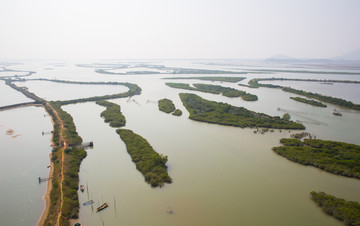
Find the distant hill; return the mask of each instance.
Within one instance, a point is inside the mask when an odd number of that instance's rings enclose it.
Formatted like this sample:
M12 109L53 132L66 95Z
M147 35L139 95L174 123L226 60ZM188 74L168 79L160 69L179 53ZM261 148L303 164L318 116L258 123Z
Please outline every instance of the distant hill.
M360 48L356 50L355 50L343 55L336 57L335 57L332 59L339 60L347 60L356 61L360 61Z
M278 55L275 55L271 57L266 59L265 61L274 62L288 62L299 61L298 59L292 58L288 56L280 54L276 54Z
M343 55L331 58L323 59L302 59L294 58L284 55L278 54L266 59L265 58L265 62L287 63L306 63L327 64L360 64L360 48L358 49Z

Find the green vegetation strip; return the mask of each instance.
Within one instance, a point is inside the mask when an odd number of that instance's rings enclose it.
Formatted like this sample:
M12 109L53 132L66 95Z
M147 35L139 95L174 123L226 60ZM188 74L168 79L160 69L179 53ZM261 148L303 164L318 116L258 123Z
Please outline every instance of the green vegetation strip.
M203 99L195 94L181 93L180 97L184 105L190 114L189 118L193 120L198 121L216 124L239 127L243 128L246 127L262 127L266 128L289 129L304 129L305 127L301 124L287 120L281 118L277 116L274 117L261 113L254 112L242 107L237 107L224 103L220 103Z
M350 177L354 177L360 179L360 146L354 144L350 144L342 142L331 141L316 139L306 139L302 142L300 139L292 138L288 139L284 138L279 141L285 146L275 147L272 149L278 154L292 161L305 165L310 165L335 174Z
M165 79L178 79L176 80L183 79L192 79L208 81L215 81L226 82L235 83L243 80L247 78L245 77L219 77L215 76L211 77L210 76L208 77L174 77L162 78Z
M93 82L71 81L62 80L48 79L43 79L39 78L41 79L23 79L17 80L21 82L30 81L44 81L51 82L68 84L89 85L108 85L125 86L129 88L127 92L109 95L100 96L96 96L87 98L82 98L70 100L62 101L57 101L58 104L63 105L73 104L94 101L110 99L122 98L136 95L140 95L142 90L138 85L130 83L112 82ZM30 98L31 98L40 103L42 99L30 96ZM18 88L20 92L22 88L17 87L17 90ZM15 90L16 85L12 85L13 87ZM28 95L29 95L33 94L28 92L27 91ZM11 85L10 83L9 86L11 86Z
M295 79L275 78L256 78L258 79L253 79L249 81L249 85L254 88L264 87L271 88L281 88L284 92L288 92L314 99L346 108L360 111L360 106L359 104L355 104L349 101L339 98L328 96L323 95L316 93L309 92L301 90L294 89L289 87L284 87L279 85L265 84L260 84L259 81L271 81L280 80L299 81L320 82L349 83L360 84L360 81L342 80L325 80L303 79Z
M145 178L145 181L153 187L162 187L166 183L170 183L173 181L168 174L166 164L167 160L167 156L159 155L145 139L139 135L133 133L133 131L125 129L118 129L116 132L120 135L121 139L125 142L127 150L131 157L133 162L136 164L136 168L142 173Z
M259 98L255 95L247 93L244 91L237 90L232 88L220 86L218 85L198 84L193 84L194 87L192 87L188 84L180 83L166 83L167 86L174 88L198 91L215 94L220 94L220 92L223 96L230 97L242 97L243 100L248 101L255 101Z
M359 104L355 104L349 101L347 101L343 99L329 96L325 96L317 93L308 92L301 90L297 90L289 87L286 87L282 88L283 91L292 93L319 100L325 102L350 109L356 110L360 111L360 106Z
M311 192L312 199L316 202L325 213L338 219L342 221L347 225L352 226L356 226L360 225L360 204L357 202L351 201L347 201L325 193L323 192L318 192L312 191L314 192Z
M96 104L106 107L106 110L102 112L100 116L105 118L105 122L109 123L111 127L120 127L125 126L126 122L126 120L124 116L121 112L120 106L117 104L113 103L103 100L98 100L100 101L96 101Z
M59 148L53 148L51 156L51 160L53 164L54 170L53 168L52 181L52 188L50 192L50 204L49 211L46 217L44 225L55 225L57 221L57 219L60 203L60 187L59 183L61 179L60 177L61 173L61 149Z
M60 104L58 103L60 102L49 102L51 105L55 110L63 122L64 124L63 136L68 145L72 147L75 146L79 145L82 143L82 139L77 133L75 124L74 124L72 116L62 109Z
M324 108L328 106L326 105L321 102L313 100L311 100L299 97L290 97L290 99L300 102L311 105L319 107L324 107Z
M175 111L175 106L171 100L169 99L163 98L165 99L160 99L158 102L158 106L159 110L164 112L166 113L170 113L174 111Z
M85 149L74 147L82 143L82 139L76 131L76 127L70 114L61 109L60 103L50 102L49 103L57 113L64 124L63 136L66 143L70 146L65 150L64 157L64 166L63 194L63 199L62 212L60 220L60 225L70 225L70 219L74 219L78 218L79 208L78 192L79 184L79 178L78 173L80 169L80 164L87 154ZM57 221L58 209L60 205L60 191L61 159L61 146L64 144L60 144L60 123L51 108L45 104L45 108L52 117L54 124L53 141L58 147L53 148L51 160L54 166L54 169L52 177L52 189L50 193L50 203L49 212L45 221L45 225L55 225Z
M66 222L70 219L78 219L79 207L78 193L79 185L79 175L78 173L80 169L80 165L82 161L87 155L86 151L82 148L73 147L65 149L64 166L63 196L62 220Z
M345 75L343 74L350 75L360 75L360 73L358 72L337 71L318 71L300 70L288 70L270 69L247 69L248 71L261 72L267 72L271 73L275 72L286 73L298 73L305 74L303 73L316 74L338 74Z

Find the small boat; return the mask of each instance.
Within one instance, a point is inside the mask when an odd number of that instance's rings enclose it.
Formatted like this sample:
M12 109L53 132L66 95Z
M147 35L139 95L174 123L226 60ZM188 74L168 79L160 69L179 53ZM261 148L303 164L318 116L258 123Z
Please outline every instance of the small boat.
M333 115L338 116L342 116L342 114L335 109L334 110Z
M106 202L104 203L100 206L97 208L97 212L98 212L108 207L109 206Z
M85 189L84 185L80 185L80 188L81 192L84 192Z
M82 204L85 206L93 204L95 202L92 200L90 200L84 203Z

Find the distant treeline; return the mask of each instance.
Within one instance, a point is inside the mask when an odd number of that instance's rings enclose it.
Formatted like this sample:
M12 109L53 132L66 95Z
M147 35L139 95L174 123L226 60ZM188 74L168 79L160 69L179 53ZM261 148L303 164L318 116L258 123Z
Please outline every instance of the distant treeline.
M232 77L214 76L210 76L208 77L174 77L162 78L165 79L174 79L178 80L189 79L203 80L206 81L213 81L226 82L235 83L243 80L247 78L245 77Z
M161 72L153 71L131 71L122 73L118 72L111 72L107 70L103 69L98 69L94 71L97 73L103 74L120 75L131 75L148 74L158 74Z
M232 88L220 86L219 85L199 84L193 84L194 87L192 87L188 84L180 83L166 83L167 86L174 88L198 91L215 94L222 94L223 96L230 97L243 97L241 98L247 101L255 101L259 99L256 95L250 94L244 91L237 90Z
M318 82L349 83L360 84L360 81L342 80L327 80L305 79L297 79L277 78L256 78L258 79L253 79L249 81L249 86L253 87L254 88L262 87L273 88L281 88L284 92L288 92L314 99L339 106L355 110L360 110L360 106L359 104L355 104L349 101L347 101L343 99L334 97L322 95L323 94L314 93L301 90L294 89L289 87L284 87L279 85L265 84L261 84L258 82L263 81L287 80L292 81L307 81L314 82L314 81Z
M206 100L194 94L185 93L181 93L180 97L184 105L190 114L189 118L193 120L210 123L224 125L239 127L252 127L250 128L259 127L267 128L288 129L305 129L304 125L276 116L274 117L261 113L254 112L242 107L237 107L224 103L220 103L212 101Z
M139 67L151 68L154 69L162 70L165 72L149 71L135 71L120 73L122 72L112 72L107 70L122 68L128 68L127 66L123 67L117 67L114 64L113 68L108 68L106 69L102 68L98 68L94 71L97 73L103 74L120 75L126 75L147 74L157 74L161 73L172 74L246 74L246 72L237 72L229 71L215 70L199 69L179 68L171 67L167 67L160 65L156 65L150 66L152 65L139 65Z

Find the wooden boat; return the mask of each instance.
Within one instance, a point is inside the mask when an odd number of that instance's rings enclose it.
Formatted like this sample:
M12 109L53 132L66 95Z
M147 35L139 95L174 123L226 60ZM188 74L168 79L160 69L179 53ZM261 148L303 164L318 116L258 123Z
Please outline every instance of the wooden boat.
M342 116L342 114L335 109L334 110L333 115L338 116Z
M97 208L97 212L98 212L108 207L109 206L108 203L104 202L106 203L104 203L100 206Z
M93 204L95 202L92 200L90 200L84 203L82 204L85 206Z
M80 185L80 188L81 192L84 192L85 189L84 185Z

